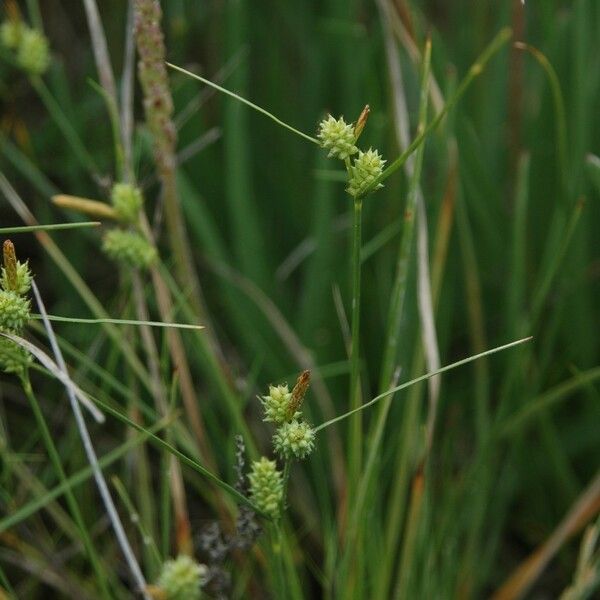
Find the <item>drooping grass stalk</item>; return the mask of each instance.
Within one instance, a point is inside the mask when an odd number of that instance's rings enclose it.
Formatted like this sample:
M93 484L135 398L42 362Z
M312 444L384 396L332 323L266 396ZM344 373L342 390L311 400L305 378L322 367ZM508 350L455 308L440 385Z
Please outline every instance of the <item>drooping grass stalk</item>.
M167 66L188 76L198 80L207 85L243 103L269 118L282 127L309 141L318 145L319 143L317 139L304 133L278 118L270 112L235 93L203 77L171 63L167 62Z
M146 584L144 576L129 543L116 508L113 502L100 466L80 407L71 384L65 387L88 460L94 472L94 477L110 521L139 591L146 600L151 600L146 591ZM64 374L68 376L66 365L49 321L45 318L44 323L58 366ZM32 289L41 314L47 314L35 281L32 281Z
M97 580L100 592L104 598L111 598L107 577L95 548L76 499L70 487L66 487L65 494L67 503L80 532L82 542L89 559ZM61 484L65 486L67 481L67 477L63 467L58 450L55 444L38 401L33 391L28 373L24 372L21 376L21 382L23 390L28 399L37 424L53 467Z

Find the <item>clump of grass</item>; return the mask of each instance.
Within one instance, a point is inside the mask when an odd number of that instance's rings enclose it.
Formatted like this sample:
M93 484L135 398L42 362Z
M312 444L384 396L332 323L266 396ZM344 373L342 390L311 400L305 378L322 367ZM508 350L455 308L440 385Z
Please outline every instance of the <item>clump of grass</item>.
M23 84L0 87L0 94L20 94L1 127L0 153L14 186L0 172L0 189L27 226L0 232L33 234L43 250L30 252L38 283L64 316L47 315L37 286L33 287L40 315L31 311L29 268L7 244L0 293L0 366L5 370L0 401L0 555L0 591L16 597L126 597L135 591L151 598L240 597L477 597L488 594L512 571L497 597L509 589L515 598L534 584L553 554L564 548L555 581L538 583L551 596L564 589L576 554L565 541L591 517L598 498L597 482L582 491L592 463L598 351L589 323L595 322L592 218L583 201L599 179L589 109L597 94L592 55L593 2L585 0L565 10L559 29L552 7L528 6L530 38L514 46L534 57L524 78L511 68L507 111L504 51L511 37L504 12L474 8L468 35L463 34L464 14L450 6L437 23L410 2L343 5L326 2L324 20L303 3L289 3L274 11L237 1L225 10L228 65L211 80L169 63L177 74L170 83L164 59L199 62L210 73L215 67L200 21L209 15L211 32L221 15L198 6L135 0L119 23L90 0L84 3L101 83L82 91L69 76L74 61L57 57L67 36L29 0L27 19L11 0L0 33L1 56ZM584 538L568 598L593 594L598 572L594 528ZM127 21L121 96L115 83L102 21L111 35ZM101 219L104 242L84 223L35 225L57 209ZM224 116L190 85L190 76L228 97ZM135 46L146 124L133 128ZM253 403L259 383L301 371L295 386L272 385ZM98 100L104 101L111 128L88 128L90 115L99 115ZM520 563L521 551L541 541L545 559ZM77 408L80 401L105 423L88 427ZM39 110L25 110L41 101L51 118L32 134ZM116 507L102 482L108 469L115 470ZM218 139L225 123L225 145L204 146L204 126ZM513 158L507 161L501 139L508 116ZM557 427L553 414L567 398L573 402ZM523 8L515 5L514 30L523 33ZM574 509L552 536L555 518L570 506ZM246 106L270 121L240 118ZM38 441L51 461L35 462ZM332 113L308 133L325 105ZM479 54L460 81L454 79L467 63ZM62 409L65 389L73 412ZM44 331L54 358L43 350ZM94 447L112 449L96 459ZM277 35L293 22L293 35Z

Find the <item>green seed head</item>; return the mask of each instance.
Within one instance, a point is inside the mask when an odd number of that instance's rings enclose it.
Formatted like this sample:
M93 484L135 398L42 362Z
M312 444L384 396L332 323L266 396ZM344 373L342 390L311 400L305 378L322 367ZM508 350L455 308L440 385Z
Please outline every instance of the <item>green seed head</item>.
M13 291L0 290L0 331L12 333L20 333L30 318L30 301Z
M281 472L277 470L275 461L270 461L265 457L261 457L261 459L252 463L251 471L248 477L250 488L250 498L257 508L274 518L278 518L280 514L283 497L283 482Z
M102 248L109 258L125 266L144 269L148 268L155 262L157 257L156 250L149 243L146 239L136 232L115 228L106 232L104 236Z
M347 189L348 193L354 197L362 196L383 172L383 168L386 162L376 150L369 149L367 152L360 151L351 168L349 184ZM383 185L379 184L373 189L380 189Z
M337 120L331 115L320 123L317 137L322 147L328 150L328 157L344 160L359 151L355 144L356 140L353 126L346 123L342 116Z
M14 373L18 374L24 371L32 361L31 355L23 348L11 340L4 337L0 336L0 371L7 373Z
M1 267L0 286L7 291L15 291L17 294L22 295L26 294L31 288L31 273L29 269L28 262L22 263L20 261L16 261L15 278L11 277L9 282L9 276L6 267Z
M309 424L304 421L294 420L288 423L284 423L276 432L273 438L273 442L276 453L280 456L286 458L292 458L305 459L314 449L315 431Z
M267 422L273 422L277 424L281 424L291 419L288 415L292 394L289 390L287 385L280 385L276 386L269 386L269 394L260 398L263 406L265 415L263 420ZM300 413L296 412L294 416L299 417Z
M208 570L206 565L200 564L195 561L190 557L185 555L180 555L175 559L166 561L163 565L157 584L163 594L166 600L199 600L201 597L201 587L206 581Z
M24 28L23 23L19 20L10 19L3 22L0 26L0 43L8 49L14 50L18 47Z
M134 223L138 220L139 212L143 203L143 197L141 191L135 186L125 183L118 183L113 186L111 194L111 201L119 219L126 223Z
M50 54L48 40L42 33L34 29L24 28L21 35L17 49L17 62L21 68L31 75L42 75L48 68L50 61Z

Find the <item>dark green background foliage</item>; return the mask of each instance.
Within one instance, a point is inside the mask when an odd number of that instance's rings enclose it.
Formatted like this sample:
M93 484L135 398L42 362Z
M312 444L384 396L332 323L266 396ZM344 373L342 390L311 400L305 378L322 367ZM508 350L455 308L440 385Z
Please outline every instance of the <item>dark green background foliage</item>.
M530 334L532 342L461 368L443 376L434 447L426 467L427 492L417 536L405 557L410 482L420 463L421 428L427 417L427 385L401 392L391 406L379 459L377 480L361 519L361 577L354 598L373 588L391 598L402 568L411 567L404 584L414 598L484 597L498 587L527 555L546 540L597 472L600 449L599 341L600 307L600 215L598 175L585 156L600 153L600 4L594 0L512 2L472 0L419 2L399 0L389 2L420 50L432 35L432 73L446 99L501 26L512 26L515 38L494 57L442 125L427 138L421 182L427 214L431 266L441 276L435 319L442 365ZM340 163L326 158L324 152L255 112L185 76L170 71L176 115L188 115L179 130L178 150L192 149L179 169L179 189L198 271L213 324L259 449L267 453L269 429L262 425L256 396L271 382L293 381L302 367L289 342L306 347L321 370L337 414L348 410L348 363L343 331L350 313L351 201L338 177ZM311 136L327 112L354 122L366 102L372 109L360 146L377 148L390 162L399 153L381 15L374 0L209 1L171 0L162 2L168 60L223 84ZM0 65L0 169L40 222L60 222L78 218L50 205L55 192L107 200L114 171L113 140L104 101L88 81L98 78L82 2L47 0L39 3L54 62L44 80L97 165L97 179L84 169L25 77L5 60ZM381 190L364 200L363 241L369 253L363 263L361 359L365 400L377 393L407 189L406 176L399 170ZM333 485L330 439L322 434L313 457L294 468L290 512L299 577L307 598L330 593L336 580L340 498ZM52 236L111 316L133 317L129 280L100 254L98 230L56 232ZM232 482L236 428L191 333L185 339L201 409L221 475ZM31 235L15 235L19 257L28 258L50 313L86 317L91 313L58 266ZM118 351L97 326L57 325L56 332L149 403ZM16 383L4 375L0 384L0 434L13 454L43 453ZM86 464L60 386L41 380L39 395L70 473ZM424 372L413 252L398 351L400 383ZM160 228L162 216L149 134L144 125L140 91L136 86L135 170L146 196L148 217ZM555 597L572 579L578 546L578 536L563 547L531 592ZM115 73L121 74L126 37L126 2L99 2ZM30 544L42 538L41 564L65 544L49 515L38 513L11 531ZM15 566L15 550L0 537L0 565L27 598L48 597L45 583ZM420 70L400 43L398 49L413 138L418 116ZM0 514L32 498L6 465L0 467ZM186 472L193 530L216 515L201 491L205 483ZM126 407L102 378L71 357L72 372L100 398ZM541 50L557 73L565 109L559 113L547 75L531 53L510 48L519 39ZM92 431L101 453L120 444L128 433L112 422ZM92 483L77 488L90 524L103 518ZM89 568L81 556L55 570L69 581L82 581ZM122 560L109 531L99 530L97 543L116 563ZM1 226L22 224L3 194L0 200ZM49 489L57 482L41 461L27 465ZM305 411L315 425L328 418L310 394ZM232 568L239 598L250 575L247 566ZM135 482L135 468L124 460L108 470ZM382 550L394 511L400 510L400 523L386 552ZM253 594L268 588L262 566L254 576ZM380 563L386 563L393 580L379 589ZM341 324L334 300L339 291L345 309ZM448 246L439 254L440 231L448 228ZM152 449L149 462L157 473L161 455ZM170 385L172 371L164 351L164 376ZM164 237L159 244L166 264L171 260ZM560 119L565 119L567 137L560 139ZM377 412L364 413L368 429ZM283 337L279 317L290 326ZM343 423L336 430L346 440Z

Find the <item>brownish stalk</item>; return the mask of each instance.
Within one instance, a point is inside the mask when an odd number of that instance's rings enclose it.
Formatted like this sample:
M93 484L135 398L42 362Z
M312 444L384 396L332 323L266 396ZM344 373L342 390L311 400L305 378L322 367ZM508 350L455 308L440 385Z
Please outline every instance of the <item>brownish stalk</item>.
M191 554L193 549L191 535L191 528L188 513L182 474L180 465L174 456L170 456L169 476L171 483L170 489L172 497L176 523L176 545L179 554ZM160 376L160 363L155 341L149 326L143 325L140 330L147 357L148 368L150 375L153 394L157 410L160 415L166 416L168 412L167 394ZM149 321L149 314L139 274L135 273L132 280L137 315L140 320Z
M201 287L195 269L187 233L181 209L176 180L177 159L176 154L177 133L173 118L173 103L165 65L166 51L161 27L162 11L158 0L135 0L135 37L139 57L138 72L144 98L146 121L153 138L155 163L162 189L162 198L169 241L175 265L175 275L180 288L189 295L190 304L207 329L206 333L213 352L218 356L222 356L217 341L213 334L204 305Z
M200 411L182 338L178 330L169 327L166 333L172 362L177 371L180 389L185 410L192 430L197 440L202 455L208 466L214 469L215 465L206 436L203 420ZM163 321L168 322L173 319L173 304L170 292L157 267L152 267L151 274L159 312ZM152 241L150 228L146 218L142 216L140 223L147 238Z
M567 514L549 538L528 557L493 595L491 600L517 600L525 596L537 579L566 541L584 527L600 510L600 473L599 471L588 487L575 502Z

